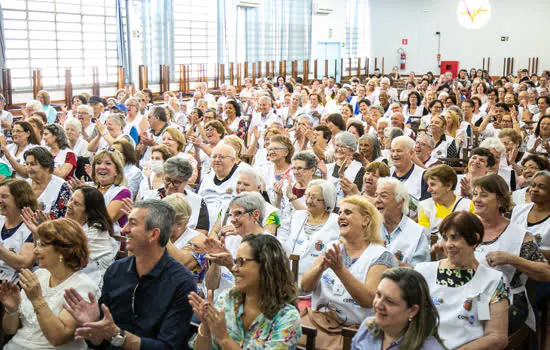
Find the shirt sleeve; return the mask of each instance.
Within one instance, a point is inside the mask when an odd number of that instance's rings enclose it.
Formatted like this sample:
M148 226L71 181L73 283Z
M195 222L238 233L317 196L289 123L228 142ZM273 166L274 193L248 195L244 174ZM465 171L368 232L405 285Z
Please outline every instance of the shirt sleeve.
M423 231L422 233L418 243L416 250L413 255L410 261L410 265L414 268L418 263L425 262L429 262L430 260L430 247L427 236Z
M131 198L132 196L131 191L125 188L126 189L121 190L112 200L112 201L119 200L119 201L124 199L127 198Z
M418 224L428 229L430 229L431 225L430 224L430 220L426 214L425 213L424 209L421 209L421 211L419 217Z
M12 176L12 173L8 165L3 163L0 163L0 175L2 175L8 177L8 178Z
M390 251L385 251L377 258L371 266L376 265L382 265L387 267L390 268L396 267L395 260L395 258Z

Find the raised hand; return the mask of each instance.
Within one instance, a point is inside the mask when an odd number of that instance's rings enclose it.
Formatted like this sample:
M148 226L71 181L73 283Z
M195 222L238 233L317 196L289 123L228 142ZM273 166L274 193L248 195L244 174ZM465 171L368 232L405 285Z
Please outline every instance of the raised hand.
M219 240L211 237L207 237L204 242L204 249L207 253L212 254L222 253L227 251L223 243Z
M326 253L324 263L326 263L328 266L330 268L335 272L341 271L344 267L342 261L342 253L339 244L334 244L332 248L328 249Z
M27 227L33 234L37 234L37 228L39 224L34 212L28 207L26 207L21 210L21 217L23 221Z
M121 206L120 210L127 216L132 212L133 208L133 202L131 198L124 198L121 202Z
M0 301L4 306L7 311L11 313L15 312L19 308L21 301L21 297L19 289L15 284L9 282L4 280L0 285Z
M196 293L195 292L191 292L188 297L189 304L190 304L193 310L193 312L201 322L201 324L205 322L206 305L209 303L201 297ZM208 291L208 294L210 298L211 291Z
M82 186L85 185L85 181L84 177L81 177L81 179L75 178L77 177L73 177L69 179L68 182L71 187L73 191L77 188Z
M90 322L98 321L100 315L99 308L96 300L93 294L89 291L88 296L90 301L88 303L74 288L70 288L65 290L64 298L66 303L63 306L80 325Z
M35 274L28 269L22 269L19 275L20 280L19 285L21 286L27 297L32 303L41 299L42 297L42 290L38 279Z

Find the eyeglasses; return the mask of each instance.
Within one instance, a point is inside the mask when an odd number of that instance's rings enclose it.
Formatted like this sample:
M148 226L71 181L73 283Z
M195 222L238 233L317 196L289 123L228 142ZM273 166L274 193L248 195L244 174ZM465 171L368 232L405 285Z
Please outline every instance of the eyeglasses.
M77 112L77 115L89 115L89 113L85 112Z
M210 157L213 159L222 159L220 160L227 159L232 159L235 157L223 155L218 154L214 154Z
M267 148L267 151L270 152L281 150L287 150L287 148L281 147L274 147L270 148Z
M251 258L247 258L239 257L235 259L234 260L234 265L240 268L244 265L245 262L252 261L256 261L256 259Z
M335 149L343 149L348 148L348 147L342 144L335 144Z
M416 142L417 145L425 147L430 147L430 145L422 142Z
M12 135L14 133L21 133L26 132L25 130L13 129L12 131Z
M44 248L50 245L51 245L51 244L40 241L42 240L37 240L36 242L36 246L40 248Z
M183 181L174 179L166 178L164 178L164 182L166 185L167 186L172 185L176 187L181 186L179 185L183 184Z
M250 210L246 211L242 211L244 212L239 211L231 212L228 213L228 218L235 218L233 219L238 220L242 215L247 214L253 212L253 210Z

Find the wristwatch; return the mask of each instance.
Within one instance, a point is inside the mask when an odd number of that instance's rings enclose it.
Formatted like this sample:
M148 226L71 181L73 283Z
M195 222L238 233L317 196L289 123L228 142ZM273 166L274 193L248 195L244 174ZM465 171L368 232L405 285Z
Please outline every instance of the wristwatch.
M115 346L119 347L123 345L126 337L125 332L123 329L119 329L119 330L118 334L117 334L111 338L110 343L114 346Z

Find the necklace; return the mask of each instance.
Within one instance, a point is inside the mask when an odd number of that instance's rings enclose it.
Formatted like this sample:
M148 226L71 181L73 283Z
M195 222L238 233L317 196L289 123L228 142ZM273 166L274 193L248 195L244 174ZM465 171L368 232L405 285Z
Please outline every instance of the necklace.
M100 189L104 190L107 189L113 185L114 184L109 184L107 185L100 185Z

